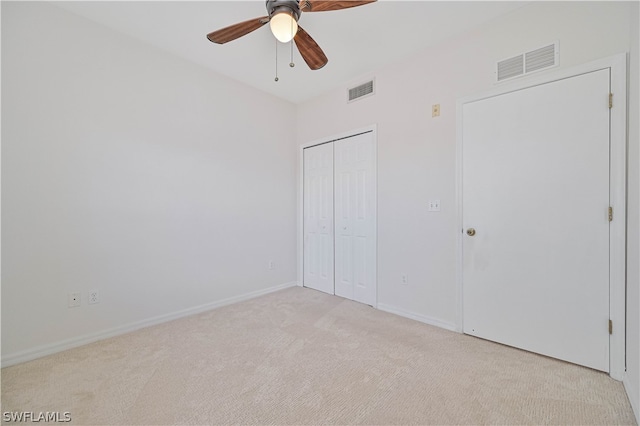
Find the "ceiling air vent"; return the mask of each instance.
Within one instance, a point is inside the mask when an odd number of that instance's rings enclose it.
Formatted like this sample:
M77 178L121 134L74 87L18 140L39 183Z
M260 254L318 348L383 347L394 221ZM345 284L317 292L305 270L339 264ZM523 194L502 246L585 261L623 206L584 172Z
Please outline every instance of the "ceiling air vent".
M352 88L348 89L348 103L364 97L369 96L374 94L374 81L372 80L365 83Z
M527 52L518 55L498 62L497 65L496 79L498 82L502 81L552 67L558 65L558 42Z

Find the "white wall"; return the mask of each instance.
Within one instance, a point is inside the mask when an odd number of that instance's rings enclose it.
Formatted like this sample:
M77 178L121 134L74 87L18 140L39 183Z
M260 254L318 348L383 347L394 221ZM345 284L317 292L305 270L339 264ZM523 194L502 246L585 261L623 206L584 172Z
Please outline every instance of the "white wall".
M373 96L350 104L346 103L346 88L332 92L299 106L297 140L301 144L375 123L378 127L378 298L381 307L417 317L424 321L452 328L456 325L456 205L455 192L456 170L456 99L494 88L495 61L559 40L560 44L560 68L566 68L627 51L629 47L629 14L632 4L623 2L533 2L474 31L428 49L403 61L375 71L377 93ZM442 211L438 213L428 212L428 199L440 199ZM441 117L431 118L432 104L441 104ZM409 277L409 285L402 285L400 278L405 272ZM365 76L353 83L365 81Z
M628 112L629 116L628 184L627 281L627 371L624 382L637 419L640 421L640 172L640 110L639 106L640 94L640 64L640 44L639 19L640 10L639 3L635 2L631 7L630 20L630 37L629 108Z
M79 342L83 338L161 316L290 283L295 280L295 133L271 116L295 116L294 106L105 28L46 3L2 2L2 354L4 365ZM67 292L82 291L82 307L67 309ZM87 306L87 291L98 289L101 303ZM275 261L275 270L268 270L269 259Z
M638 3L617 2L548 2L531 4L481 28L376 71L377 95L348 105L341 89L297 107L266 95L44 3L2 3L2 358L12 360L23 359L73 341L161 316L276 286L295 280L295 140L300 144L378 123L379 201L379 304L451 328L456 322L455 253L455 99L492 88L494 61L559 39L561 67L570 67L631 49L629 131L628 345L626 387L631 397L640 395L638 225L640 149L638 139ZM270 114L297 115L297 135L269 121ZM82 307L67 309L67 292L83 291ZM87 290L99 289L101 301L97 306L86 304ZM427 200L438 198L442 203L442 213L427 213ZM431 104L441 104L442 117L431 119ZM400 285L400 275L409 274L409 285ZM276 261L276 271L267 271L268 260Z

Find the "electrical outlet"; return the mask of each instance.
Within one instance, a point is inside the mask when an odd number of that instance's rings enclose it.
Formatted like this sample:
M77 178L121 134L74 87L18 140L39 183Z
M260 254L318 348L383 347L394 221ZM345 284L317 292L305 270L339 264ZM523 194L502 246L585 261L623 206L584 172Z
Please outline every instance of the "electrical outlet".
M69 308L73 307L77 307L81 306L81 293L79 292L72 292L68 294L68 306Z
M440 207L440 200L429 200L429 211L437 212L441 210Z
M272 260L270 261L269 261L268 265L268 269L270 270L274 270L275 268L275 264L273 260Z
M403 274L401 277L401 283L404 285L408 285L408 276L407 274Z
M97 290L93 290L88 293L88 304L95 304L99 303L99 294Z

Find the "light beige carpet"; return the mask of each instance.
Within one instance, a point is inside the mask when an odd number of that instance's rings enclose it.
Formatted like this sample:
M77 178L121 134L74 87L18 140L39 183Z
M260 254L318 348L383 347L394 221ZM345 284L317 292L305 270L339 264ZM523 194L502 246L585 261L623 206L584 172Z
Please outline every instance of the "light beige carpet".
M2 370L2 411L69 411L74 424L604 424L636 424L622 385L603 373L444 330L376 310L370 307L307 289L294 288L74 349Z

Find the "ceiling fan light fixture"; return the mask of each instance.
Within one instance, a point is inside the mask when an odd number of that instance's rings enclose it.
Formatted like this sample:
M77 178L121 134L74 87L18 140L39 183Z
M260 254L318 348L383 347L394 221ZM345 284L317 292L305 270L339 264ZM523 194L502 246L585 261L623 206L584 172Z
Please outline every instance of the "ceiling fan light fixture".
M277 41L287 44L293 40L301 56L311 70L319 70L327 64L328 59L318 44L303 28L298 26L297 22L301 16L303 10L307 12L319 12L345 9L372 3L378 0L264 0L268 16L252 19L222 28L207 35L208 40L217 44L224 44L251 33L269 22L271 30ZM291 43L291 59L290 66L294 67L293 58L293 43ZM276 63L278 49L276 44Z
M273 14L270 20L270 27L273 34L277 40L283 43L289 43L294 37L298 30L298 25L295 17L292 11L285 7L281 8Z

